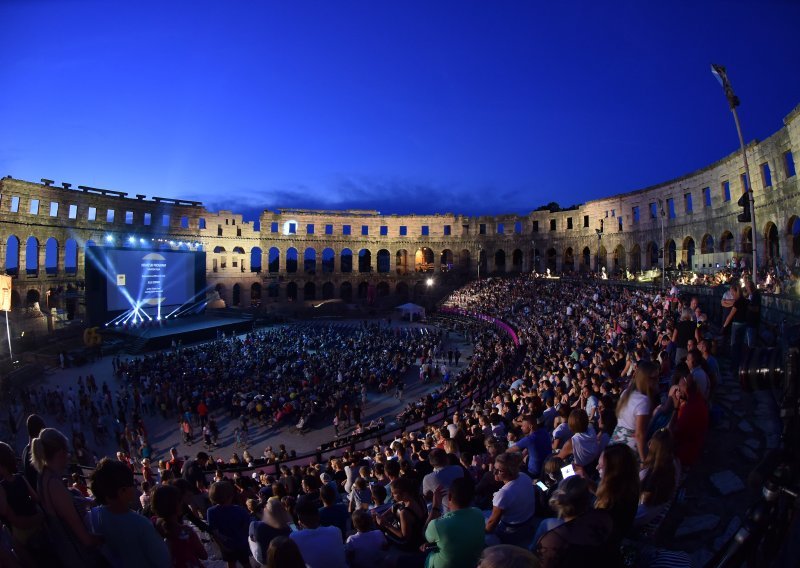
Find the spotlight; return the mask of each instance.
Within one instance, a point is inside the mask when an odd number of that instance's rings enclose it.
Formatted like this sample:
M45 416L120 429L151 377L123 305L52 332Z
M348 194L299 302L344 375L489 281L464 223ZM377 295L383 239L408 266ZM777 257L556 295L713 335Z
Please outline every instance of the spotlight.
M131 236L130 236L128 240L130 243L134 243L135 241L135 237Z
M157 316L157 321L160 321L161 319L161 317L159 316Z
M426 282L427 286L431 287L434 283L434 279L432 278L428 278Z
M175 241L170 241L170 245L173 246L175 246Z
M140 241L142 244L146 242L146 241L144 238L140 238Z
M114 237L111 235L106 235L105 239L107 243L108 241L109 243L114 241Z

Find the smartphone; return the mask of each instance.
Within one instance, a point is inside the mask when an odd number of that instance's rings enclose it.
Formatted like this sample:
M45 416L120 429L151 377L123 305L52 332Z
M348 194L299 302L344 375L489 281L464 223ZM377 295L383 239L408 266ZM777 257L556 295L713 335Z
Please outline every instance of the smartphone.
M548 489L547 485L540 481L537 481L536 484L541 490L546 492Z
M569 477L574 476L576 473L574 469L572 464L570 464L560 469L563 477L565 479Z

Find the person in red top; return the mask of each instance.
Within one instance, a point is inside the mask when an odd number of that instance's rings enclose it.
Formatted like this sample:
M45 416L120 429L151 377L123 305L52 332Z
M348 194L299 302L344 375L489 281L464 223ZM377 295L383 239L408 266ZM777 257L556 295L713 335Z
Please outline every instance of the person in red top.
M208 407L202 399L196 409L198 414L201 426L203 426L206 424L208 413Z
M702 452L709 425L709 413L707 404L690 374L681 378L677 386L670 389L670 396L677 410L673 416L671 427L674 437L676 449L676 456L684 468L693 466L698 460Z

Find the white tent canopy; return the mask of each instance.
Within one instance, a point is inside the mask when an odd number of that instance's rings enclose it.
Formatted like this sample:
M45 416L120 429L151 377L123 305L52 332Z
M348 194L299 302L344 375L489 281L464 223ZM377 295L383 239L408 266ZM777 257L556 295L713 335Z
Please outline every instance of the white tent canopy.
M415 316L418 318L425 317L425 309L421 306L411 303L407 303L399 306L398 305L396 309L401 311L403 315Z

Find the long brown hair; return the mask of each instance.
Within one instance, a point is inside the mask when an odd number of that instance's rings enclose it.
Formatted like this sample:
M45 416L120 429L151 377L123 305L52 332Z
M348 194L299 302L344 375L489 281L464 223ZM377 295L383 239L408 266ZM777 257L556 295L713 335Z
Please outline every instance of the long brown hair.
M605 465L600 483L597 489L596 496L595 509L613 509L617 504L638 503L640 486L638 460L632 449L625 444L614 444L608 446L603 453Z

